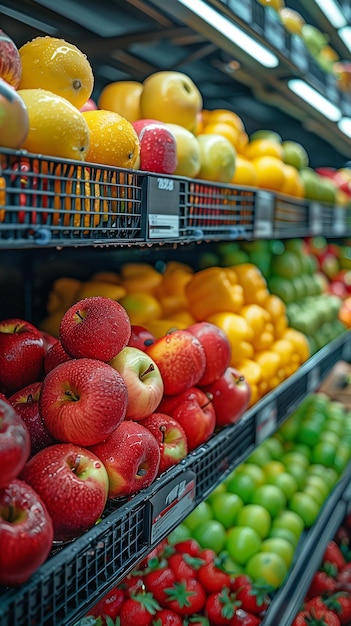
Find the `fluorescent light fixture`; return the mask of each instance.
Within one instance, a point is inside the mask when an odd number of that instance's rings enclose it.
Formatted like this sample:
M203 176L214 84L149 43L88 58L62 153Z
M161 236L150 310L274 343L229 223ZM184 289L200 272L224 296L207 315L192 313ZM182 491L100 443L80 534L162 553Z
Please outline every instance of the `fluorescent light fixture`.
M217 30L230 40L237 46L242 49L259 63L268 68L273 68L279 65L279 58L267 48L256 41L247 34L232 22L210 6L201 0L178 0L178 2L190 10Z
M307 83L300 79L293 79L288 82L288 87L297 95L331 121L336 122L341 118L341 113L340 109L328 100Z
M334 28L339 29L347 24L346 18L342 12L340 7L335 0L319 0L316 2Z
M338 122L338 126L339 130L347 136L351 138L351 118L347 117L342 117Z
M350 26L346 26L338 30L338 34L339 36L350 51L351 51L351 28Z

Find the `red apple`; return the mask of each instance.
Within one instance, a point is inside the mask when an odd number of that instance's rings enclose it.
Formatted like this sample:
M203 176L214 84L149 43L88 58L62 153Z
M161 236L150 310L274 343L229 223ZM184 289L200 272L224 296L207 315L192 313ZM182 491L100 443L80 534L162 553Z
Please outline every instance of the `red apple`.
M60 340L57 340L55 344L50 347L47 351L45 355L43 364L44 370L44 374L47 374L58 365L67 361L71 360L72 357L65 351Z
M69 308L63 316L60 325L60 340L65 351L73 358L86 358L97 359L107 362L115 356L127 345L131 331L131 325L127 312L117 301L101 296L93 296L81 300Z
M5 487L10 481L18 476L27 460L30 454L30 437L28 429L23 420L10 403L3 395L0 398L0 487Z
M186 330L194 335L200 342L204 349L206 357L206 367L203 375L198 383L199 386L210 384L222 376L225 371L230 364L231 356L231 345L227 336L222 329L211 323L203 321L188 326Z
M152 433L138 422L127 420L122 422L109 438L102 442L89 448L99 458L105 466L109 477L109 492L108 497L112 499L132 495L149 486L157 477L160 461L160 452L159 445Z
M216 417L211 395L206 393L199 388L193 387L176 396L165 396L158 407L158 411L171 415L182 427L186 434L188 445L188 450L191 451L207 441L214 432L216 424Z
M160 370L164 385L164 393L167 395L177 395L197 384L203 375L206 367L206 357L204 349L199 340L191 333L186 330L175 330L159 338L151 345L146 348L146 352L155 362Z
M96 102L91 98L89 98L86 102L80 109L81 112L95 110L98 108Z
M39 402L40 413L45 425L50 433L57 441L74 443L83 446L89 446L102 441L113 432L125 417L127 405L127 387L121 375L109 365L101 361L90 359L73 359L59 365L48 373L44 380Z
M172 175L175 171L177 164L177 147L176 140L171 130L163 122L151 119L140 119L133 122L133 126L139 138L140 148L140 165L139 170Z
M31 443L30 454L32 456L41 449L56 442L47 429L40 415L39 408L39 400L43 383L37 382L29 385L10 396L9 401L23 420L28 429Z
M27 108L19 93L8 83L0 77L0 109L1 113L0 124L0 128L1 146L5 148L16 149L20 149L23 145L27 137L29 129L29 116Z
M18 88L22 74L22 63L18 48L14 42L4 31L0 30L0 77L15 89Z
M153 434L160 448L160 464L158 474L159 475L171 467L178 463L187 456L188 450L187 436L182 426L172 417L163 413L155 412L144 419L141 423L146 428Z
M146 347L155 341L155 337L148 329L143 326L139 325L135 325L131 324L131 334L127 345L133 347L138 348L145 351Z
M32 324L24 320L17 318L10 318L0 322L0 388L7 396L31 383L41 379L45 350L44 341L40 331Z
M42 331L40 331L44 341L44 345L46 352L48 351L50 347L52 347L56 342L57 344L58 339L55 337L46 332L41 330Z
M127 419L140 420L153 413L159 404L163 396L164 387L161 375L158 367L151 357L143 351L127 345L117 356L112 359L109 363L122 377L126 385L128 393L127 407L125 416Z
M203 391L212 395L212 401L216 416L216 427L222 427L235 422L242 416L249 404L251 393L250 387L244 376L236 369L232 367L228 367L223 376L213 383L209 385L202 387Z
M349 295L351 295L351 270L349 269L342 269L333 277L333 281L339 281L343 283L346 290Z
M106 470L102 462L89 450L73 444L65 443L57 443L40 451L25 464L20 477L29 484L38 494L43 501L53 522L54 530L54 540L59 541L66 541L76 538L94 525L101 516L107 501L108 485L108 478Z
M40 497L28 484L21 480L13 479L8 485L0 489L0 585L18 586L27 581L30 577L43 563L49 555L53 540L53 524L48 512Z

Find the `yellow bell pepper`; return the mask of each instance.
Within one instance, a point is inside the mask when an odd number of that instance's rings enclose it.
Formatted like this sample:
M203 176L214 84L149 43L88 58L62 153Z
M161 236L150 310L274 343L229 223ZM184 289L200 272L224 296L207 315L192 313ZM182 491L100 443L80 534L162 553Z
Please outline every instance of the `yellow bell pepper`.
M235 272L239 283L242 286L244 295L244 300L245 304L259 304L264 306L264 303L269 294L266 281L263 275L257 266L251 263L243 263L243 264L232 266Z
M195 273L185 287L189 310L196 320L202 321L217 313L226 312L237 313L244 304L244 296L242 287L239 285L236 273L232 268L225 268L214 266L199 271Z
M234 367L238 367L244 360L253 356L253 348L250 342L251 335L251 331L245 319L237 314L229 312L221 312L208 317L207 321L221 328L228 338L231 346L231 360L230 364Z

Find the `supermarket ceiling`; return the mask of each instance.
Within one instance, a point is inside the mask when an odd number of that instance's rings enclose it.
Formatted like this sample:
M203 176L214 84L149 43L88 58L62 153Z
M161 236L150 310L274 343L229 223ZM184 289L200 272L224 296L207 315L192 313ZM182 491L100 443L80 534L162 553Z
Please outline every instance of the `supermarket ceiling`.
M45 34L63 38L76 45L85 52L93 68L95 79L94 96L95 100L105 84L119 80L143 80L150 74L158 70L173 69L187 73L198 86L203 96L205 108L230 108L241 116L249 134L261 128L277 130L284 139L293 139L302 143L307 150L313 167L325 165L341 167L351 158L351 142L335 133L332 125L311 117L309 111L300 102L296 103L282 91L291 75L291 68L284 62L275 70L267 70L245 55L240 56L236 48L226 42L223 33L216 34L188 12L183 12L177 0L37 0L0 0L1 23L0 28L10 35L19 47L32 38ZM299 11L309 24L319 27L328 37L342 59L350 55L318 8L312 11L315 1L286 0L286 5ZM225 1L211 0L214 7L223 8Z

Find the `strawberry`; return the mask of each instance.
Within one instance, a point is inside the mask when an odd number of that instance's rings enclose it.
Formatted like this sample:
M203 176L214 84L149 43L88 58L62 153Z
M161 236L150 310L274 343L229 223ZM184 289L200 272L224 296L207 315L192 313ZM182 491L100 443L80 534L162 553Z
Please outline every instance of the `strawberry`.
M226 572L221 569L221 559L217 559L213 562L207 563L203 565L198 569L197 576L198 579L202 584L204 588L207 593L219 592L225 587L230 587L231 583L231 576Z
M229 626L259 626L261 623L261 619L256 615L255 615L240 608L236 610L235 614L229 623Z
M307 599L327 593L333 593L335 589L336 583L336 579L337 571L336 567L329 563L325 563L324 568L317 571L314 575L311 582L309 589L307 593Z
M231 620L235 614L236 609L241 604L237 602L235 593L230 592L228 588L224 588L220 591L212 593L207 597L205 608L205 613L209 619L212 626L222 626L229 625Z
M335 594L329 598L326 599L326 603L329 609L336 613L342 625L346 625L351 623L351 597L349 593L344 592L340 592Z
M194 557L199 555L199 553L201 549L200 544L195 539L191 538L185 540L177 542L178 543L174 544L174 549L178 552L182 553L183 554L187 554Z
M173 611L169 609L162 608L161 610L156 612L151 622L151 626L183 626L183 621L180 615Z
M328 542L325 550L323 558L323 564L327 562L333 564L336 568L339 573L342 569L345 564L345 559L341 550L337 543L332 540Z
M150 626L152 622L153 617L156 613L161 608L151 593L140 592L133 594L128 599L127 598L121 608L119 616L120 620L120 626Z
M102 623L104 624L108 615L114 622L116 618L120 611L122 605L125 599L125 595L123 590L118 588L113 588L89 611L89 615L102 618Z
M167 603L168 607L183 616L190 615L193 613L201 612L206 602L206 594L200 582L195 579L189 579L191 580L175 581L173 586L164 590L168 597Z
M291 626L341 626L339 618L331 611L325 608L311 608L311 610L303 610L298 613L293 622Z
M191 579L197 577L197 570L202 566L204 562L200 558L191 556L187 554L176 553L171 555L168 559L168 565L173 571L177 580Z
M272 589L266 585L261 586L256 584L248 585L242 587L237 590L236 595L237 600L241 602L241 608L248 612L256 614L266 611L269 605L270 601L268 593Z
M172 587L176 580L175 574L171 568L167 566L146 572L143 578L145 587L148 592L152 593L154 597L162 607L167 607L168 601L168 596L165 590Z

